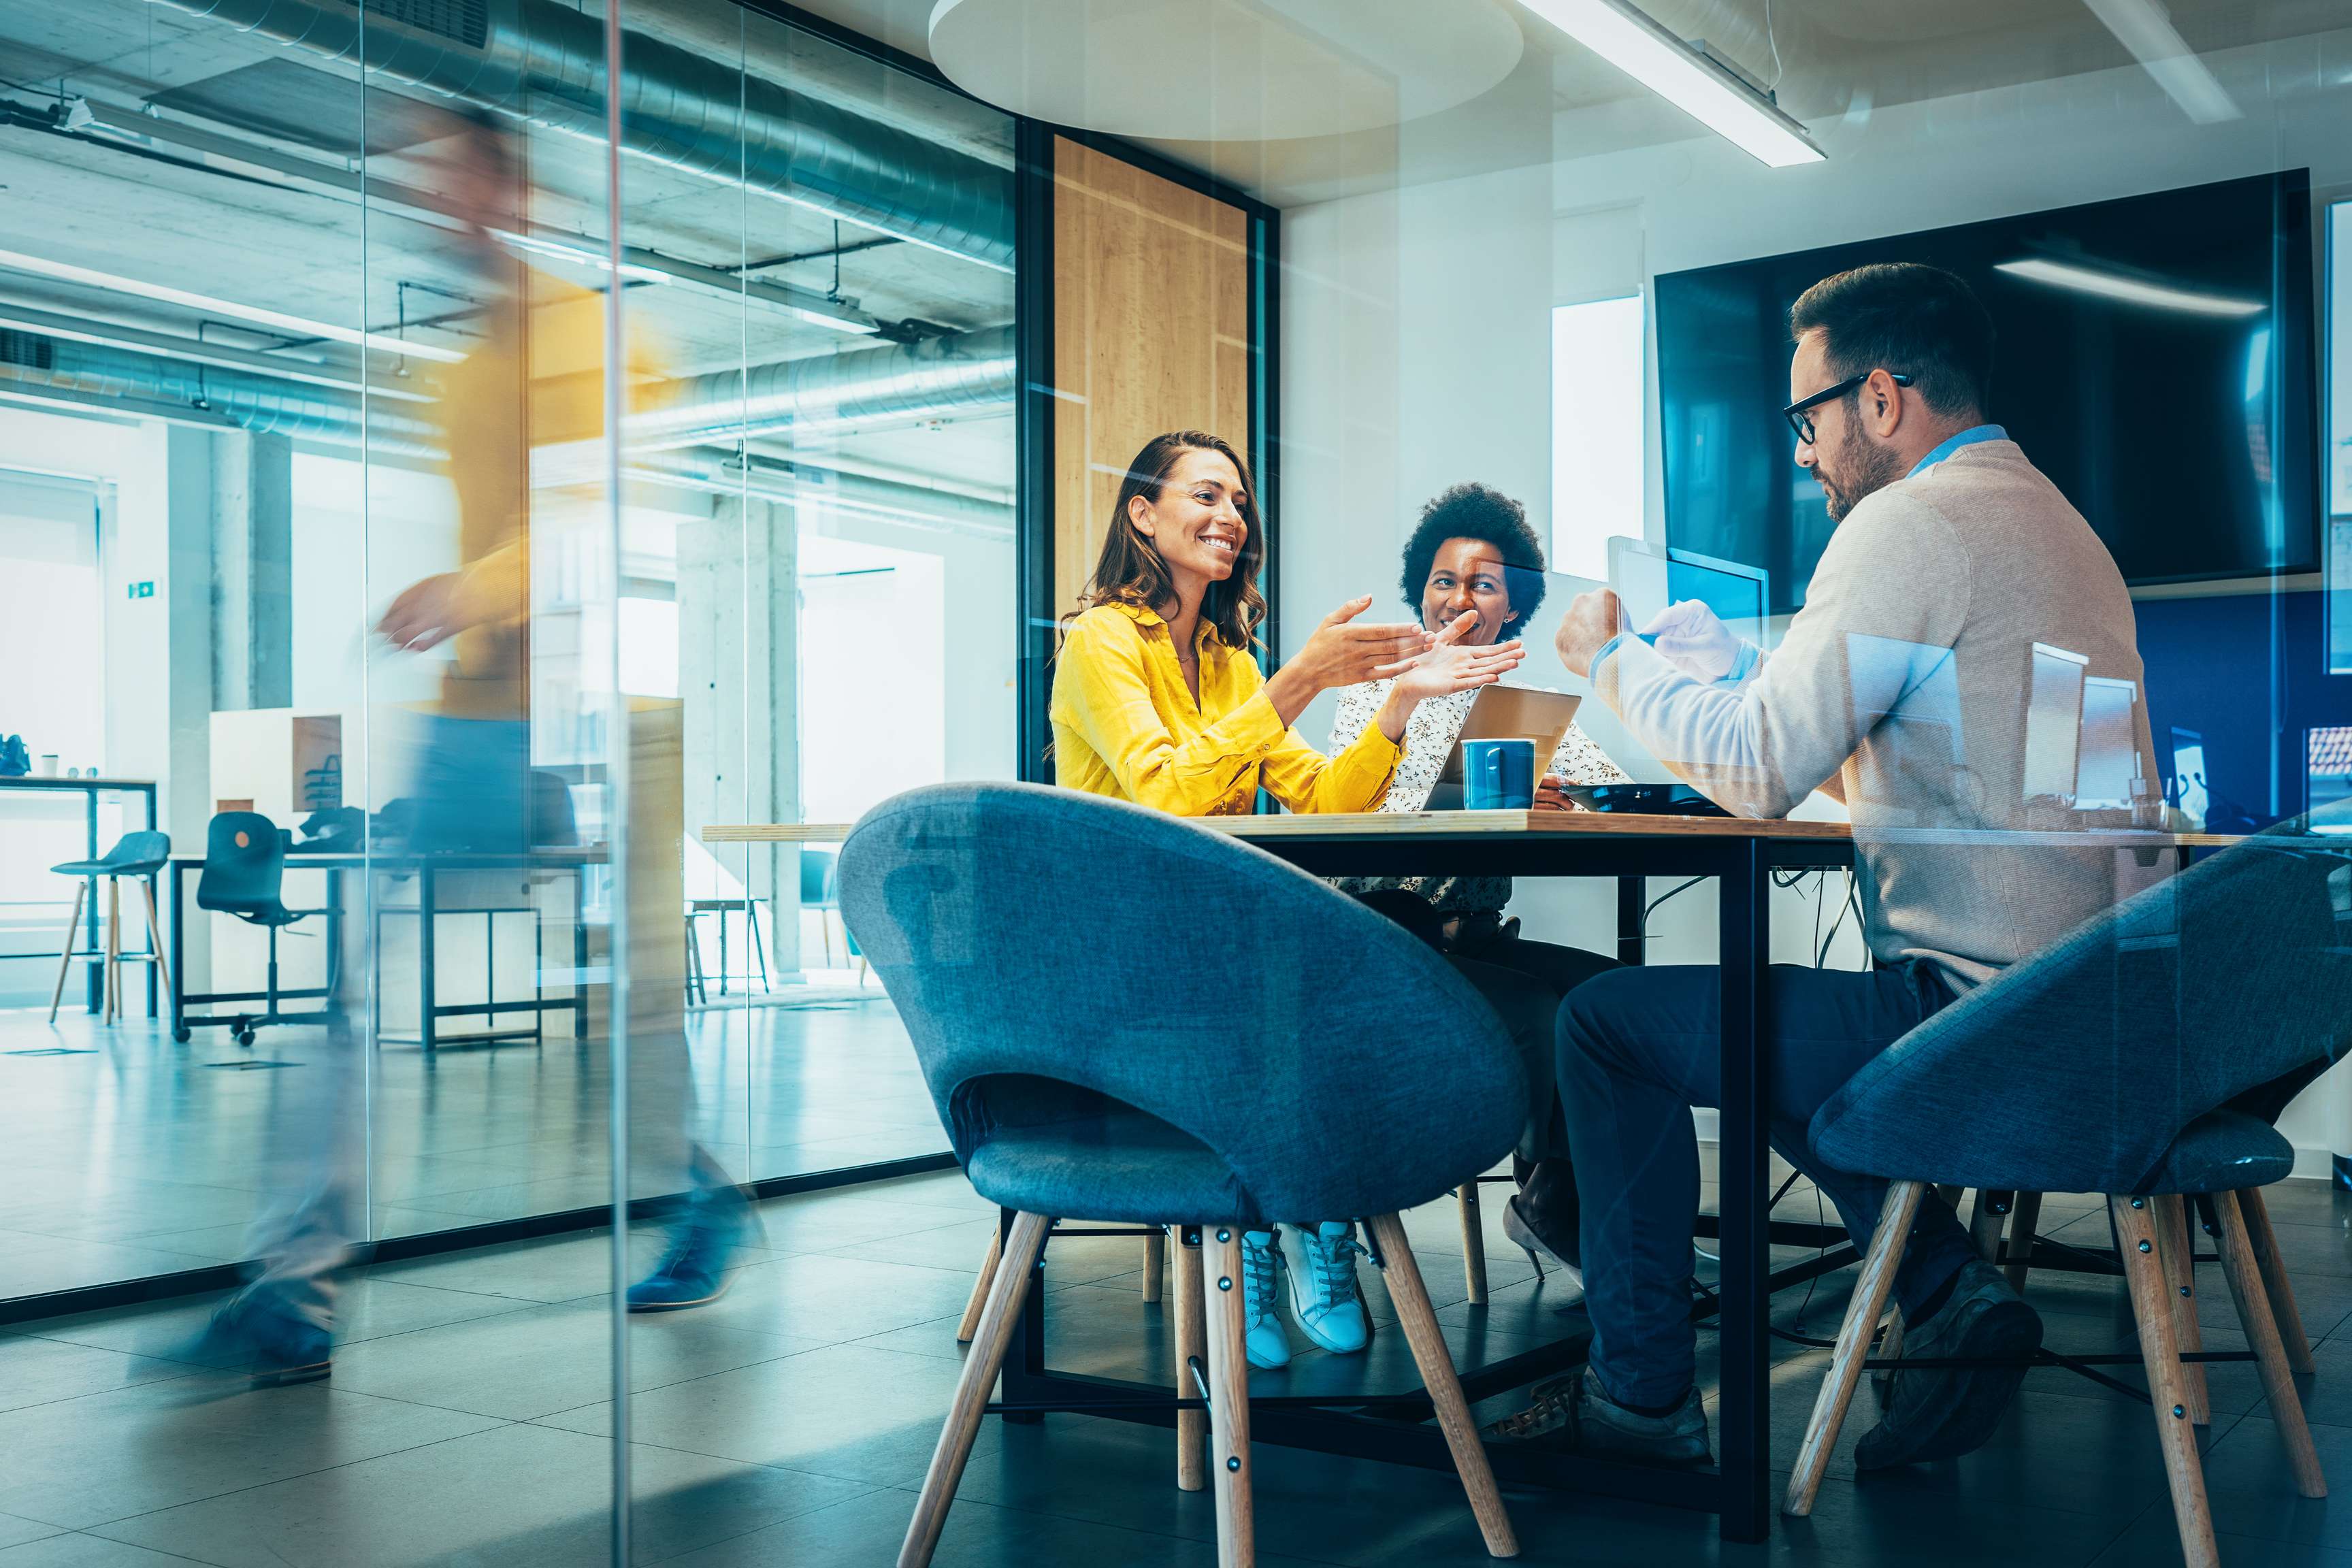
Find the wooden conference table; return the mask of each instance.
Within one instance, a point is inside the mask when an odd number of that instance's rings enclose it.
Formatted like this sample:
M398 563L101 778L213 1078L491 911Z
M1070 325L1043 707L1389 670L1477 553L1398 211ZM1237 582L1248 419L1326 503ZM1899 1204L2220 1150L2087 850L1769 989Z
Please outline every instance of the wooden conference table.
M1717 1464L1713 1469L1678 1470L1570 1457L1511 1444L1488 1447L1498 1479L1715 1511L1725 1540L1765 1541L1774 1503L1769 1452L1769 1302L1773 1289L1843 1266L1856 1258L1840 1228L1768 1218L1767 1045L1760 1030L1769 978L1769 895L1775 872L1851 867L1853 843L1845 823L1526 811L1224 816L1198 819L1319 877L1471 876L1616 878L1619 958L1641 963L1644 877L1707 878L1717 880L1722 1019L1718 1216L1701 1216L1698 1232L1719 1239ZM1448 1470L1453 1464L1424 1392L1403 1394L1252 1399L1252 1439ZM1174 1411L1164 1386L1051 1371L1045 1361L1045 1291L1029 1291L1017 1351L1005 1363L1000 1406L1009 1420L1076 1407L1123 1419L1173 1426ZM1461 1373L1472 1403L1578 1364L1585 1348L1581 1336ZM1972 842L2035 840L2157 853L2228 842L2221 838L2129 832L1969 836ZM705 827L705 843L839 843L848 825L757 824ZM1823 1249L1818 1257L1774 1275L1769 1266L1773 1241Z

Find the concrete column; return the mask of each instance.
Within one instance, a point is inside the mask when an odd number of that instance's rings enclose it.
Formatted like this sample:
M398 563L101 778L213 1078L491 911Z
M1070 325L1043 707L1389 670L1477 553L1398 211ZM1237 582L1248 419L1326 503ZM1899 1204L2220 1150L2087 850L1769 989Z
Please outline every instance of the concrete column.
M213 616L215 629L212 662L213 705L216 711L291 707L293 700L292 510L291 442L282 436L225 432L213 437Z
M712 822L793 821L800 816L797 658L798 584L795 521L788 503L717 497L708 518L681 523L677 532L678 687L685 708L685 816L689 845L698 844L701 828ZM798 901L800 855L796 846L719 846L710 852L774 914L768 959L772 975L792 977L800 970ZM717 964L714 946L705 952L707 963Z
M108 614L104 630L107 671L106 758L110 773L158 781L158 825L172 836L175 851L201 851L212 809L209 735L212 707L212 582L214 431L148 421L123 446L114 505L101 521ZM200 989L208 983L207 921L190 921L186 958L187 984Z

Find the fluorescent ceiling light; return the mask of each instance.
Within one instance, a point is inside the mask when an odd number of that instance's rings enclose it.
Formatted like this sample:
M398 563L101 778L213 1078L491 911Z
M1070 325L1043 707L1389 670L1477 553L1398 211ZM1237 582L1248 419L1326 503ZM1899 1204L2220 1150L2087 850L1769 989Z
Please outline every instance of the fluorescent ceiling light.
M2210 124L2242 118L2242 112L2208 68L2179 35L2158 0L2084 0L2085 4L2194 123Z
M1802 126L1737 75L1688 45L1624 0L1521 0L1526 7L1767 165L1780 167L1822 161L1825 156Z
M466 358L464 352L404 340L195 293L20 253L0 250L0 267L75 284L182 306L206 314L244 321L280 330L296 336L326 339L439 363L455 363Z
M2207 293L2083 264L2043 258L2033 258L1995 264L1995 270L2030 280L2135 304L2206 316L2242 318L2262 314L2269 308L2262 301Z
M556 259L604 272L612 270L612 264L604 254L582 247L503 230L490 230L491 235L512 250ZM670 280L666 273L624 260L619 267L620 276L625 279L665 284Z
M659 283L681 282L700 285L726 294L760 299L808 323L855 335L876 335L879 331L878 323L846 305L836 306L822 295L790 286L751 280L691 263L677 261L653 252L625 247L619 271L624 279ZM492 229L492 236L512 249L570 262L602 271L609 270L608 258L593 248L541 237Z
M855 335L873 335L878 332L878 327L872 322L847 315L832 313L823 309L798 304L782 306L788 313L807 323Z

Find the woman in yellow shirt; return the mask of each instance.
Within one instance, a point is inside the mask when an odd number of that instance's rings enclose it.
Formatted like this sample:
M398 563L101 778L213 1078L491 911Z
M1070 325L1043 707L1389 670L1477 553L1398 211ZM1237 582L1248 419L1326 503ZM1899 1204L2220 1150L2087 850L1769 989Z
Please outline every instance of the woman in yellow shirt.
M1058 784L1187 816L1248 814L1260 786L1292 811L1362 811L1379 806L1401 753L1406 726L1420 701L1496 682L1525 657L1517 639L1482 647L1456 645L1475 615L1433 637L1415 624L1359 624L1370 595L1349 602L1327 616L1294 658L1265 677L1253 655L1266 605L1255 582L1265 546L1245 466L1223 439L1196 432L1174 432L1152 439L1129 466L1097 567L1058 654L1050 707ZM1384 703L1353 744L1327 758L1288 728L1319 691L1394 676Z
M1129 467L1081 611L1066 628L1050 702L1058 784L1187 816L1248 814L1260 786L1294 812L1364 811L1378 806L1386 794L1412 715L1422 701L1495 682L1523 659L1518 641L1468 647L1457 640L1477 622L1472 612L1433 636L1413 624L1359 624L1371 596L1351 600L1325 618L1296 657L1268 678L1253 655L1266 606L1255 583L1265 544L1246 467L1228 442L1199 432L1173 432L1150 441ZM1289 1360L1288 1342L1274 1309L1278 1255L1295 1319L1318 1346L1341 1354L1364 1349L1370 1332L1353 1269L1357 1247L1347 1220L1244 1233L1245 1346L1253 1366L1277 1367ZM1374 719L1348 747L1327 758L1289 729L1318 691L1385 678L1392 683Z

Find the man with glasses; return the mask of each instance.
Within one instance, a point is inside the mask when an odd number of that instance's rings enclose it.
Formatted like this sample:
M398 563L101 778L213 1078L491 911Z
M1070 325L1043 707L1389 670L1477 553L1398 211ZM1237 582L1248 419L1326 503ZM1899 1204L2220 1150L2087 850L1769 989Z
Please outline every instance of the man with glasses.
M2037 642L2073 650L2094 673L2140 682L2132 608L2117 568L2082 517L1985 414L1994 342L1990 318L1959 278L1927 266L1867 266L1815 284L1793 306L1790 430L1837 525L1779 649L1767 658L1695 605L1675 605L1640 635L1627 632L1613 593L1587 593L1571 605L1556 638L1562 659L1668 768L1740 816L1780 817L1822 788L1850 807L1872 969L1773 966L1765 1026L1771 1142L1833 1201L1859 1246L1877 1222L1887 1184L1822 1166L1807 1144L1811 1116L1855 1070L1958 994L2063 934L2129 889L2111 852L1990 846L1970 836L2021 827L2047 805L2022 795L2027 683ZM1719 989L1713 970L1654 966L1605 973L1568 995L1558 1022L1559 1079L1583 1197L1582 1246L1593 1343L1585 1372L1538 1388L1534 1407L1496 1425L1494 1436L1661 1462L1705 1461L1708 1431L1694 1380L1690 1239L1701 1180L1690 1108L1718 1102ZM1895 1284L1910 1358L2022 1360L2040 1344L2040 1319L1972 1249L1951 1208L1923 1204ZM1902 1369L1855 1459L1864 1470L1964 1454L1987 1440L2022 1378L2022 1365Z

